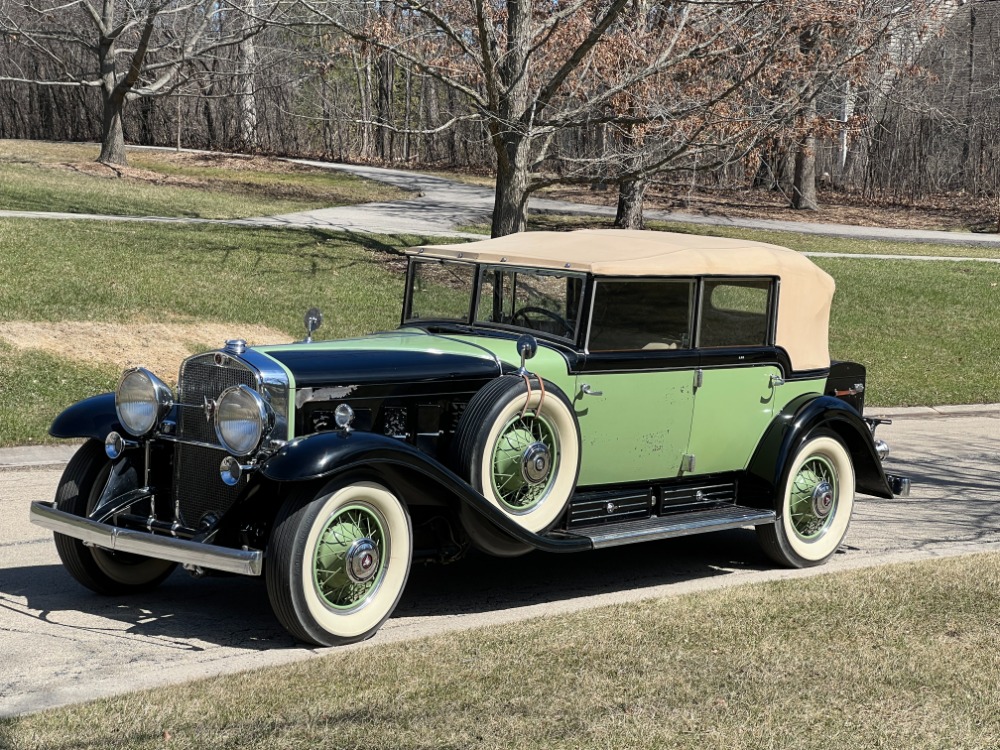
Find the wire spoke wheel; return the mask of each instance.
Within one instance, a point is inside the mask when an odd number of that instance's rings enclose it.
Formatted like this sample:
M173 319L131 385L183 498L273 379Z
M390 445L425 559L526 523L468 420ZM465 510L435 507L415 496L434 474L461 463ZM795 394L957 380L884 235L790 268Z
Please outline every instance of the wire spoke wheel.
M786 477L776 500L776 523L758 526L757 531L763 550L773 560L788 567L806 567L822 564L837 551L847 533L853 509L855 489L855 475L850 455L838 436L820 430L802 445L788 467Z
M333 515L320 533L313 560L315 586L320 597L332 608L349 610L360 606L380 585L385 562L389 557L388 541L382 520L374 509L360 504L346 507Z
M815 539L825 533L836 513L838 483L835 469L827 459L821 456L814 456L804 463L793 479L789 507L790 520L795 533L802 539Z
M287 498L276 520L269 547L266 575L268 594L276 616L291 634L306 642L328 646L356 642L372 636L396 607L404 588L410 568L412 552L412 524L404 504L385 486L374 481L342 479L333 481L318 492L305 487Z
M519 415L509 421L502 429L494 447L492 459L492 486L498 500L512 512L521 513L529 511L542 501L551 489L553 477L557 474L560 457L558 439L551 425L543 416L527 411L523 416Z

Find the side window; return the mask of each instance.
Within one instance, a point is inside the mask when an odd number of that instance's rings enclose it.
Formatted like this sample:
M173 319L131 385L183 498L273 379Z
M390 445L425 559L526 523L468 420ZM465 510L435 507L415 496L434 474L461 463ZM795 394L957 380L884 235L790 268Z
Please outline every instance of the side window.
M698 346L703 347L752 346L764 346L769 344L771 297L773 282L768 279L738 280L734 279L706 279L704 285Z
M592 352L691 348L694 289L694 280L641 280L607 281L599 279L596 283L588 349Z

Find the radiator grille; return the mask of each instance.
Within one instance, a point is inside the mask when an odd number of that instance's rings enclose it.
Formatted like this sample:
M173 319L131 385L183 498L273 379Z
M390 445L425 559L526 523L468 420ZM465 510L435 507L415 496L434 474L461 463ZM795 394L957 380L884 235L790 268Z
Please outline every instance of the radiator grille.
M241 384L253 387L257 386L255 374L242 366L218 366L210 356L186 361L182 367L178 385L179 400L181 404L178 422L178 435L181 439L218 444L212 423L205 417L204 406L205 398L215 400L227 388Z
M206 513L224 514L234 503L245 483L245 479L234 487L226 486L220 479L219 466L227 454L221 447L216 448L178 443L175 450L173 485L173 496L180 522L195 528ZM225 389L240 384L257 387L256 374L241 365L215 365L214 354L187 360L182 366L178 386L180 404L177 429L180 440L218 445L213 423L206 418L203 406L206 398L215 401Z
M177 443L174 466L174 496L180 523L195 529L204 515L211 512L221 516L234 504L245 484L245 479L232 488L220 480L219 466L227 454L224 450Z

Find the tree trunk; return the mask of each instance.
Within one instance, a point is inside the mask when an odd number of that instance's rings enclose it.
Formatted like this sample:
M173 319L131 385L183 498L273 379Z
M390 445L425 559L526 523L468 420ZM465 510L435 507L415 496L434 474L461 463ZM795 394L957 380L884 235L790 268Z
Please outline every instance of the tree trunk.
M102 146L98 161L106 165L128 166L123 132L122 121L124 98L113 95L104 96L102 124Z
M797 145L795 157L793 183L792 208L799 210L818 210L818 204L816 186L816 139L813 130L816 113L816 104L814 99L806 109L806 118L809 129Z
M258 113L255 78L258 66L255 38L251 35L253 19L256 14L256 0L246 0L242 31L247 36L239 44L237 50L237 70L236 74L238 93L237 102L239 113L239 131L242 148L250 153L256 153L259 149L260 143L258 133Z
M614 227L625 229L644 229L643 210L644 196L648 183L645 178L631 178L620 181L617 211Z
M392 130L387 126L393 122L393 100L395 65L392 53L386 52L379 56L376 69L378 79L377 84L376 112L375 119L379 126L376 135L376 144L378 157L383 161L391 161L394 155L394 139Z
M503 146L506 158L498 159L495 200L492 221L491 236L495 238L524 231L526 226L526 216L529 178L528 159L530 151L530 141L524 137L507 132L496 136L504 140Z

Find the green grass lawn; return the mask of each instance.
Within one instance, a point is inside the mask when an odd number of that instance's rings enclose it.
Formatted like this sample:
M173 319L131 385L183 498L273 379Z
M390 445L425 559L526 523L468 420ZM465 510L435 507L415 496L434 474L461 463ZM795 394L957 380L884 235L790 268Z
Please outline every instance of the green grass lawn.
M691 594L339 653L287 667L239 674L0 721L0 745L15 750L43 748L234 748L241 750L300 748L671 748L691 750L892 748L901 750L990 749L1000 746L1000 627L1000 555L986 554Z
M117 177L112 170L94 165L100 146L89 144L58 144L28 141L0 140L0 209L118 215L205 218L234 218L281 214L305 210L401 198L409 194L396 188L335 171L300 166L263 158L249 161L235 157L129 149L130 170Z

